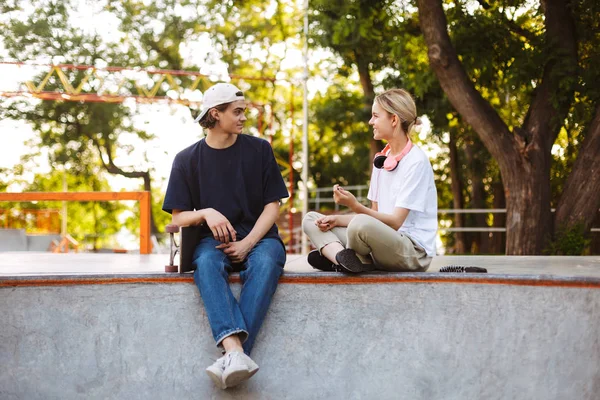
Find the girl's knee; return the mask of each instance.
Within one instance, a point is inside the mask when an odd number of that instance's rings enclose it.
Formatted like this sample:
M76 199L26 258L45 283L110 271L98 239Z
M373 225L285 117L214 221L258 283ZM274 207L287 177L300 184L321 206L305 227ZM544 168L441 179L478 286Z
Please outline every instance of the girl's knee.
M321 217L322 215L316 212L311 211L307 213L303 219L302 224L302 228L304 233L309 234L309 232L312 232L319 231L318 227L315 225L315 221Z
M368 228L372 223L378 220L368 215L364 214L359 214L352 218L352 219L348 226L348 235L349 235L361 232Z

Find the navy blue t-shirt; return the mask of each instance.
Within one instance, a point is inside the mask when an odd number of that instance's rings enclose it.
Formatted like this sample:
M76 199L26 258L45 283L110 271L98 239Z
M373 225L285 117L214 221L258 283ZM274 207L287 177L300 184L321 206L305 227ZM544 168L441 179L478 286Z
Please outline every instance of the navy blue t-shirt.
M289 196L271 147L266 140L240 133L233 145L224 149L212 149L203 139L178 153L174 160L163 205L163 210L170 213L175 209L189 211L212 208L218 211L227 218L236 231L239 241L249 234L267 204ZM275 223L263 237L279 238L277 227ZM209 228L203 224L201 236L213 236Z

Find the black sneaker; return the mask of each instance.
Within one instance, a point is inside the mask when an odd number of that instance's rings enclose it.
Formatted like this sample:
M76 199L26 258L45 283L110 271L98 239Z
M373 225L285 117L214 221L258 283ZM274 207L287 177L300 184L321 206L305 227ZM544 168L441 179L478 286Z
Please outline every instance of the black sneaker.
M336 254L336 260L344 272L357 273L369 271L373 270L372 264L363 264L356 254L354 250L350 249L344 249Z
M320 254L318 250L313 250L308 254L307 259L308 263L314 268L323 271L338 271L338 267L335 265L328 259L324 256Z
M487 269L481 267L467 266L450 265L448 266L442 267L439 272L454 273L487 273Z

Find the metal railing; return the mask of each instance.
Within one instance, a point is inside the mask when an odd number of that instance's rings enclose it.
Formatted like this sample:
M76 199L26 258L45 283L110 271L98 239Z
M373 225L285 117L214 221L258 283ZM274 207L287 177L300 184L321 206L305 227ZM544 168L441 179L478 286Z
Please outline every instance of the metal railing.
M140 254L150 254L152 248L150 226L150 217L151 207L150 192L146 191L140 191L138 192L34 192L12 193L10 192L0 193L0 201L28 202L35 201L110 201L133 200L140 202Z
M309 192L309 208L315 210L320 210L322 204L334 204L334 210L339 212L340 206L334 203L333 196L333 187L316 188ZM501 214L506 212L506 208L496 208L494 209L438 209L438 215L449 214L492 214L496 213ZM506 232L506 227L445 227L439 226L439 232ZM369 185L354 185L350 186L343 186L346 190L350 191L354 194L358 201L365 205L369 206L369 201L366 197L369 189ZM600 232L600 228L591 228L591 232ZM555 212L555 208L550 211ZM322 194L328 194L325 196Z
M313 189L309 191L309 209L320 210L321 208L321 204L334 203L334 210L339 211L339 205L335 204L333 198L333 187L325 187L323 188ZM347 190L353 193L359 202L366 205L368 204L367 194L369 189L368 185L353 185L349 186L342 186ZM324 193L331 193L325 197L320 195ZM314 204L314 207L311 207L311 204ZM313 198L312 194L315 194Z

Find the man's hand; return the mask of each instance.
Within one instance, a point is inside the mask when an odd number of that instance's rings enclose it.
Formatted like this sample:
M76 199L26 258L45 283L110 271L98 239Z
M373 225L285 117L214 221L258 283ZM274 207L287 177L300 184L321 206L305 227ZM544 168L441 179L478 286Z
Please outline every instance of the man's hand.
M333 195L335 203L338 204L343 205L353 210L356 206L360 204L353 194L336 184L333 188Z
M230 241L235 242L236 240L236 232L235 230L226 217L216 210L212 208L204 209L204 216L206 224L212 232L215 240L217 240L227 245Z
M337 226L339 226L338 219L336 215L328 215L330 216L325 216L320 218L315 221L315 225L323 232L324 232L328 231Z
M242 263L246 258L248 254L254 246L253 244L245 239L237 242L223 243L215 247L218 249L222 249L223 251L229 258L233 263Z

